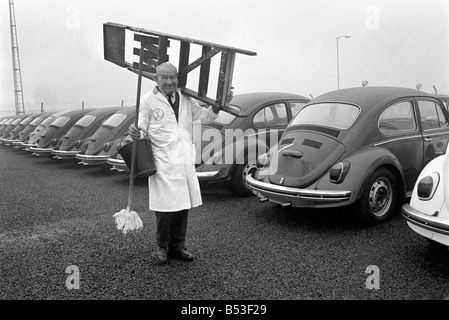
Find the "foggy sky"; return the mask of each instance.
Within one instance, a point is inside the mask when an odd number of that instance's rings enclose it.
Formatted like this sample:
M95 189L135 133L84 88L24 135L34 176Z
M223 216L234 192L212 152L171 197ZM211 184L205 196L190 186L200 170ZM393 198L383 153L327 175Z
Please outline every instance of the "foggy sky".
M231 0L223 1L205 0L173 1L113 0L14 0L26 113L38 112L42 102L46 111L80 108L83 101L87 107L104 107L123 104L133 105L136 99L137 75L104 60L103 55L103 23L113 22L220 44L257 52L257 57L237 54L233 82L235 94L256 91L281 91L315 96L337 88L336 38L343 35L351 35L350 39L339 39L340 88L359 86L366 79L369 86L388 85L414 88L421 82L423 91L434 92L433 85L441 92L449 92L448 61L449 32L448 28L449 2L445 0L393 0L388 1L334 0L303 1ZM3 0L0 16L0 71L1 75L0 116L15 114L9 11L8 2ZM146 79L142 90L147 91L155 84Z

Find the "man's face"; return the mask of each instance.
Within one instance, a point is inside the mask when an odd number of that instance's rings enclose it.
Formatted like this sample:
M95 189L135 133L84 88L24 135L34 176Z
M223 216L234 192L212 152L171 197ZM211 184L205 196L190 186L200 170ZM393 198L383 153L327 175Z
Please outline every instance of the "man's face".
M162 92L166 95L169 94L176 92L178 84L178 80L176 70L172 68L167 66L159 70L159 72L157 78L157 83Z

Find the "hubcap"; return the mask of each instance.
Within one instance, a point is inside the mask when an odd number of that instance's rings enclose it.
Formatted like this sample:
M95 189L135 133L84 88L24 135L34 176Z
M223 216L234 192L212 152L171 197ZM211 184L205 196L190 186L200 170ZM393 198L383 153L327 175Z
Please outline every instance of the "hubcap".
M391 205L392 199L392 189L389 181L384 178L380 178L375 181L370 190L369 197L369 203L371 211L374 215L380 217L384 215L389 209Z

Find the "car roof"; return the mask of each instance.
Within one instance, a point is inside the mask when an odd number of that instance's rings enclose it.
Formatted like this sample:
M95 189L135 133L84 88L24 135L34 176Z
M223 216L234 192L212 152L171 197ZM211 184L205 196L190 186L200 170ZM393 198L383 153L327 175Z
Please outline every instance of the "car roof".
M359 87L336 90L320 95L308 103L310 104L320 102L346 102L355 104L363 108L369 108L380 103L386 103L402 97L412 97L416 96L427 97L433 97L433 95L417 90L408 88L380 86L378 87Z
M449 94L435 93L431 95L433 96L440 99L449 99Z
M243 114L250 114L253 109L261 105L269 102L275 100L295 99L308 101L311 99L304 96L296 94L291 93L273 92L253 92L251 93L247 93L235 95L229 104L234 105L240 107Z

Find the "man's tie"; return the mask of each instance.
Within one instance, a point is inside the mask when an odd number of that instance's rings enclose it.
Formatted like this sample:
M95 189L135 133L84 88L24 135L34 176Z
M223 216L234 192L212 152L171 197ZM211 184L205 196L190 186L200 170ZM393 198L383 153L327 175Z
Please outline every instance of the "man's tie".
M172 94L168 94L167 97L167 99L169 103L173 109L175 114L176 119L178 120L179 105L178 107L176 104L175 98Z
M173 107L174 102L173 102L172 98L173 100L172 94L168 94L167 97L167 99L170 105Z

